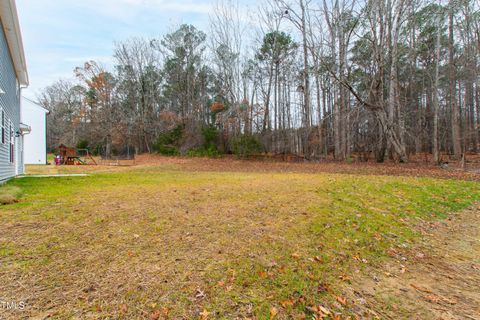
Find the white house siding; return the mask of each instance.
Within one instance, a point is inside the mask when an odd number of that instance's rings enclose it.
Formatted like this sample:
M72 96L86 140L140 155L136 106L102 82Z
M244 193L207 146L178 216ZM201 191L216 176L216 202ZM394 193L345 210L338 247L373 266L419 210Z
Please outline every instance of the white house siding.
M24 136L24 164L46 164L46 118L47 110L27 99L22 98L21 109L21 122L31 127L31 132Z
M11 140L19 130L20 116L20 100L19 102L20 89L9 50L7 44L4 31L2 27L0 27L0 87L5 93L0 95L0 182L5 181L5 180L14 176L16 171L15 164L10 161L10 142ZM2 143L1 139L2 109L5 114L5 121L4 125L5 135L5 143ZM10 135L12 131L14 135Z

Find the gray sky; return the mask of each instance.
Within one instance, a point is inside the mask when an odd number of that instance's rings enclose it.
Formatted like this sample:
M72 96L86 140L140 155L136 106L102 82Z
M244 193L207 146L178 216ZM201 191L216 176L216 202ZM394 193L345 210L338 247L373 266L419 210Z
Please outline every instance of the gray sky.
M74 68L89 60L95 60L110 66L114 42L122 40L132 36L140 36L149 37L160 36L172 30L173 26L188 22L205 31L208 27L208 17L214 1L204 0L81 0L17 0L17 5L24 43L30 82L30 87L23 92L26 97L35 98L41 89L61 78L72 78Z

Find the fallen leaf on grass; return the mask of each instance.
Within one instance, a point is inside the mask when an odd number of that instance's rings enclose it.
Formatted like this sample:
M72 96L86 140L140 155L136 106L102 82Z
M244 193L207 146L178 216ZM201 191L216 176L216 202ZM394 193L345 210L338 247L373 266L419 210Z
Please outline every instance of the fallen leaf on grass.
M425 300L427 300L429 302L434 303L438 303L440 300L441 299L437 296L433 294L428 295L424 296Z
M315 319L324 318L330 315L331 315L331 311L327 308L321 305L317 305L319 306L307 307L307 309L315 315Z
M320 293L324 293L329 291L329 288L327 284L323 283L319 283L317 288L317 292Z
M391 257L396 257L398 255L398 251L394 248L390 248L387 250L387 254Z
M127 313L128 311L128 306L125 304L121 304L119 308L121 313Z
M330 310L320 305L318 307L321 312L327 315L330 315L331 314Z
M283 308L287 308L289 306L293 306L295 304L295 300L291 299L289 300L285 300L281 302L281 304Z
M293 253L292 252L291 257L295 259L298 259L302 256L298 253Z
M415 256L415 257L419 259L423 259L425 256L425 254L421 252L417 252Z
M316 256L312 258L307 259L310 261L313 262L323 262L323 260L320 256Z
M170 311L169 308L165 307L163 307L162 310L162 315L165 317L167 317Z
M346 281L346 282L351 280L350 277L344 274L345 275L340 275L339 278L340 280L345 281Z
M270 319L276 318L275 317L278 313L278 309L274 307L271 307L270 312Z
M200 313L200 315L202 320L207 320L210 313L205 309Z
M161 315L161 314L160 310L156 310L152 312L149 317L150 319L151 320L159 320Z
M346 298L339 296L337 296L336 299L340 304L345 305L347 304L347 302Z

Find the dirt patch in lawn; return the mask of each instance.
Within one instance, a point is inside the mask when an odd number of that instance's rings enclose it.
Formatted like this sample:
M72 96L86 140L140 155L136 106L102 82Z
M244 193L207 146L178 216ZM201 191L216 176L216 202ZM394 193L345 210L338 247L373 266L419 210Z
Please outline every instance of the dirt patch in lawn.
M377 315L381 318L402 319L480 319L480 223L480 205L477 205L462 212L450 215L449 219L438 222L422 223L419 227L424 239L422 244L413 248L406 248L402 250L391 250L390 254L394 259L380 269L369 269L369 277L355 283L350 288L350 296L356 303L356 308L359 314Z

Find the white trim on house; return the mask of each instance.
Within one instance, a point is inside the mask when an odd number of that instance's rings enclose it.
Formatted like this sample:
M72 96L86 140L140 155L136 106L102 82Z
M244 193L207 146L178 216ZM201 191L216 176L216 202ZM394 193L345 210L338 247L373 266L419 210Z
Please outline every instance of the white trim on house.
M31 133L31 127L23 123L20 123L20 127L19 131L21 135L25 135Z
M10 52L13 62L17 78L21 86L28 86L29 82L26 62L20 27L19 24L18 15L15 3L15 0L0 0L0 18L5 34Z

